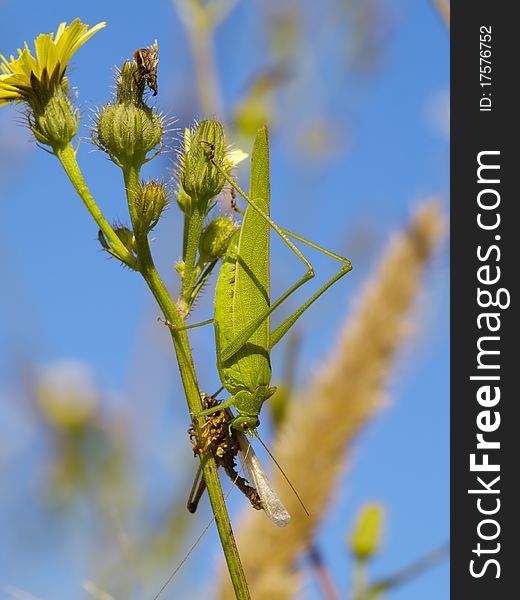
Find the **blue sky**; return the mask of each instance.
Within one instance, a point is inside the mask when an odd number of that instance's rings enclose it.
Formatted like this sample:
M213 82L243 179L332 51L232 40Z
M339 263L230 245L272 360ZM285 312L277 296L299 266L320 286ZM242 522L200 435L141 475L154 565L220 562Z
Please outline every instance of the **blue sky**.
M374 2L379 8L376 65L366 73L347 69L342 53L349 31L328 30L328 11L309 7L299 73L280 95L271 137L273 218L286 227L353 258L355 270L317 305L303 327L305 338L299 368L302 379L327 351L344 316L357 298L389 236L407 223L411 210L421 199L440 196L447 213L449 184L449 35L431 2ZM19 540L17 525L32 510L20 502L34 492L38 473L38 444L24 408L16 405L20 363L42 368L57 361L72 360L87 364L110 399L128 412L149 393L165 416L157 448L144 438L141 460L170 447L163 437L186 429L176 421L183 409L167 409L172 398L179 399L179 383L166 338L156 320L158 312L138 277L118 267L98 250L96 230L54 158L34 148L25 129L15 125L20 113L4 106L0 110L0 216L3 290L0 306L0 403L1 459L12 478L9 493L3 494L7 481L0 481L0 523L9 531L4 540ZM359 505L368 499L384 502L388 515L384 552L374 561L373 574L386 576L446 541L449 533L448 251L446 241L428 269L417 309L416 332L402 352L388 384L389 406L361 436L348 477L338 485L337 498L319 540L342 590L348 582L344 535ZM133 5L125 2L16 2L0 1L0 53L11 54L24 42L78 16L91 25L103 20L109 24L75 55L69 75L82 111L82 136L86 136L90 110L105 103L113 90L113 69L138 48L159 40L160 54L158 106L167 114L179 117L178 127L204 116L197 103L188 39L172 3L156 0ZM226 112L242 95L256 70L269 65L261 3L239 2L216 33L216 58ZM10 549L0 541L0 586L10 582L42 599L83 597L73 581L81 581L85 548L71 535L35 567L35 556L21 542ZM122 182L116 168L84 141L79 158L94 195L111 218L124 218ZM157 231L154 246L161 270L174 282L171 268L180 255L180 222L174 206ZM391 594L395 600L448 598L448 564L443 564ZM327 121L326 158L313 161L301 151L300 136L319 116ZM150 467L148 492L153 499L167 487L168 470ZM209 344L197 351L196 360L213 365L211 334L193 341ZM165 175L173 156L153 161L146 174ZM273 266L273 285L284 285L286 264L283 258ZM217 388L214 369L200 374L203 389ZM140 366L155 379L150 391L135 372ZM208 314L212 297L205 297L197 310L201 319ZM312 256L317 271L330 269L328 261ZM311 583L304 598L320 598ZM210 536L204 543L215 548L216 541Z

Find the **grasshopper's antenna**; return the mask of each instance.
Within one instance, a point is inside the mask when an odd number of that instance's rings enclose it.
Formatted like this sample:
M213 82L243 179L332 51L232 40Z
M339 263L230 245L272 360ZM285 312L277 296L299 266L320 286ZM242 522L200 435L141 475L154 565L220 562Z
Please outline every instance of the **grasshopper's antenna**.
M202 539L213 523L216 517L213 517L192 545L186 555L180 563L171 574L165 582L158 592L154 597L153 600L157 600L169 584L177 574L188 559L196 547Z
M255 430L254 434L260 442L263 447L266 451L283 476L286 481L295 495L307 516L311 516L308 511L300 496L286 474L280 465L267 446Z

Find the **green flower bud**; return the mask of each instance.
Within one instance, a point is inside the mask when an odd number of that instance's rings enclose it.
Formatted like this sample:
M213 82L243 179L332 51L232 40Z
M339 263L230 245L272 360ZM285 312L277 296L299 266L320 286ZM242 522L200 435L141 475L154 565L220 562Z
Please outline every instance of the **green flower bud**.
M144 106L143 96L144 90L144 85L139 74L138 66L135 61L126 61L120 71L117 78L116 85L116 103L125 104L133 104L137 106Z
M114 231L124 245L130 252L134 252L136 248L135 237L132 231L128 228L123 226L114 227Z
M140 166L147 161L147 154L160 143L164 132L162 120L159 115L147 107L140 108L130 104L121 104L117 103L113 105L106 105L98 116L96 128L94 134L94 139L97 145L110 156L113 161L121 167L130 164Z
M120 240L129 252L136 256L136 242L135 237L133 233L129 228L122 226L118 226L114 225L113 227L114 231ZM100 229L98 235L98 239L100 243L104 249L111 253L112 250L103 233Z
M380 504L374 503L364 505L359 514L355 523L351 537L351 547L352 551L358 560L366 560L378 552L380 548L383 528L384 510Z
M194 131L190 133L185 141L185 147L180 169L180 183L184 192L190 196L193 201L200 203L201 212L205 210L210 200L220 193L225 183L225 179L221 172L215 167L215 163L222 168L225 160L226 151L223 126L219 122L212 120L201 121Z
M164 133L164 125L163 120L157 111L147 106L143 100L143 86L137 85L136 72L137 67L135 63L126 62L118 75L116 100L114 104L108 103L96 116L96 121L93 133L93 139L97 146L108 154L113 161L121 167L128 165L140 166L149 160L146 155L160 144Z
M186 266L184 261L183 260L179 260L175 265L175 269L179 275L182 280L184 277L185 272L185 268Z
M199 246L200 260L204 263L212 262L223 256L227 250L234 233L237 231L237 226L232 220L227 217L219 217L209 223L209 224L204 230L201 237Z
M136 220L135 224L136 230L139 234L147 235L157 224L164 209L168 202L168 197L164 183L157 181L152 181L141 185L140 192L136 196L135 204Z
M79 110L75 110L70 99L67 94L68 85L65 77L62 83L54 88L52 95L46 97L35 94L30 104L32 109L28 116L28 123L37 141L53 148L61 148L67 145L77 133L79 121ZM35 80L33 85L34 89L39 87L39 83Z

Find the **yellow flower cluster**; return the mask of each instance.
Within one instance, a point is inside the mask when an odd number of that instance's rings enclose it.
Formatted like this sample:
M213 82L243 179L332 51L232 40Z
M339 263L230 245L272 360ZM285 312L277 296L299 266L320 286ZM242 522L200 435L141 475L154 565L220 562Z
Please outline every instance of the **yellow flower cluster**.
M55 38L53 33L39 35L34 42L36 58L32 54L26 42L23 50L18 49L18 58L11 55L9 60L0 53L0 105L10 102L30 101L42 88L50 94L63 79L68 62L73 55L89 38L107 24L102 22L89 29L88 25L83 23L77 18L68 27L64 21L59 26Z

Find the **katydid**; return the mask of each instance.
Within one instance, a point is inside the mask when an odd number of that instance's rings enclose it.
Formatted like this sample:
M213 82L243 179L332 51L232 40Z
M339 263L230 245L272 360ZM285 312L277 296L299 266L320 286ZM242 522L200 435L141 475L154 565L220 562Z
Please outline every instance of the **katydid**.
M231 422L230 427L255 432L259 424L259 415L263 404L277 389L271 386L271 375L270 352L296 321L329 287L351 270L350 261L279 227L270 217L270 197L269 152L267 130L264 126L257 134L252 155L249 196L245 193L227 173L215 162L212 154L208 157L223 174L232 188L245 199L248 205L240 228L235 234L224 257L216 287L214 311L214 322L217 356L217 366L222 384L231 395L228 400L216 407L202 411L197 416L208 415L224 408L233 406L239 414ZM289 236L343 263L340 270L272 333L270 329L270 315L277 308L302 285L314 276L312 266L291 241ZM277 300L271 305L270 298L270 227L274 230L304 264L308 271Z
M231 438L232 427L236 432L248 477L258 493L266 514L277 525L282 527L289 522L290 516L272 489L243 432L248 431L255 434L259 423L259 415L263 404L277 389L270 386L271 378L270 350L274 347L303 313L333 284L352 269L350 261L279 227L269 216L270 208L269 153L267 130L264 126L257 134L252 157L249 196L244 192L220 165L216 164L211 147L208 157L219 170L234 190L245 199L248 205L240 228L234 235L224 257L216 287L214 314L214 322L217 356L217 366L222 384L231 395L227 401L197 413L195 417L208 416L233 406L239 414L229 420L228 432ZM343 263L342 268L286 320L271 333L270 327L270 314L308 280L314 276L312 266L291 241L289 236ZM270 303L270 227L274 230L304 264L308 271L274 303ZM195 509L198 498L204 489L204 482L197 477L190 495L190 506ZM185 558L164 584L155 600L184 563ZM230 474L235 485L240 473ZM212 321L186 326L187 329L206 324ZM192 547L191 552L207 529L209 524Z

